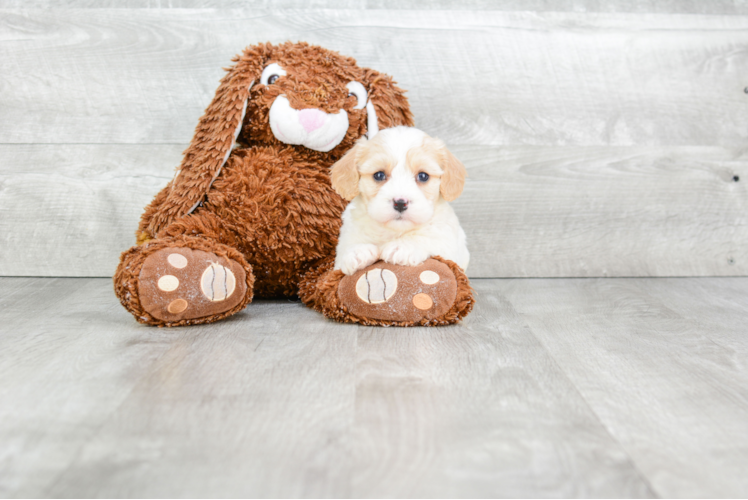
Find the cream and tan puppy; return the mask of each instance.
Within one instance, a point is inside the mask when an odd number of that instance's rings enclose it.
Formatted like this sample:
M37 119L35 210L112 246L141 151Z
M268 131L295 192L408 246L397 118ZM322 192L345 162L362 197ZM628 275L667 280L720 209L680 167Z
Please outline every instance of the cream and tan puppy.
M401 126L383 130L370 140L360 139L352 149L332 167L331 176L333 188L343 197L351 202L342 215L343 223L336 252L335 268L349 276L381 259L388 263L409 266L419 265L431 256L439 256L453 261L465 271L469 262L466 237L453 210L448 202L457 198L462 192L466 175L465 167L446 148L442 141L428 136L419 129Z

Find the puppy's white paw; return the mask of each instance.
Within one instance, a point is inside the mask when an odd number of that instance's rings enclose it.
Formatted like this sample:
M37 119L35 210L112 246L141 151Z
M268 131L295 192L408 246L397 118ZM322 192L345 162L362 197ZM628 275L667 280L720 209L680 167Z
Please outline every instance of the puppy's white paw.
M380 257L386 262L392 264L408 266L415 266L420 264L430 257L429 253L412 244L397 241L393 241L386 244L382 249Z
M346 254L342 256L340 263L340 270L346 275L352 275L357 271L366 267L372 264L378 260L380 256L379 250L376 245L368 244L360 244L352 247Z

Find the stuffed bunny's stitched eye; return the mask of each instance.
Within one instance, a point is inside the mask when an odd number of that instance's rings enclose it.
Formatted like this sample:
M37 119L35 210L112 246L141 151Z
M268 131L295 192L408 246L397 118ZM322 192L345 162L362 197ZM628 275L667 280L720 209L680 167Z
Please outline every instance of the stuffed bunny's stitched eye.
M266 67L263 71L260 79L260 83L264 85L269 85L274 83L280 76L284 76L288 73L280 66L276 63L272 63Z
M357 103L353 109L362 109L366 106L367 102L368 94L364 86L360 83L356 81L350 81L346 86L349 92L348 96L355 96L357 99Z

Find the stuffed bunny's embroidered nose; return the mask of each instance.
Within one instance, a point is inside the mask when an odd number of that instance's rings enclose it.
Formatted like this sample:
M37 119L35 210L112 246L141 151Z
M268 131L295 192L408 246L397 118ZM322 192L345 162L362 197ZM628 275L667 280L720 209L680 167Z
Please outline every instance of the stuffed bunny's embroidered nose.
M320 128L325 123L325 113L316 109L302 109L298 114L300 123L308 133Z

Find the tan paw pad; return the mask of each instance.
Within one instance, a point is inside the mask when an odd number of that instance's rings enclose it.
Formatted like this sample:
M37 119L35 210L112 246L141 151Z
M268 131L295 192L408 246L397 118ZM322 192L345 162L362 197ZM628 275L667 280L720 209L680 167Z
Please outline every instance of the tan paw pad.
M201 278L201 288L205 297L214 302L224 301L233 294L236 286L236 279L232 271L224 266L216 263L212 263L204 271Z
M421 310L426 310L430 309L433 305L433 301L431 297L424 293L419 293L414 296L412 301L414 306Z
M421 282L428 285L432 285L438 282L440 279L439 275L433 271L427 270L420 273L419 278Z
M187 301L183 299L178 299L173 301L169 304L167 308L168 312L174 314L178 314L182 312L187 309L188 305Z
M376 268L365 272L359 279L356 284L356 293L361 300L369 304L377 304L386 302L396 293L398 281L396 275L391 271L386 269Z
M186 257L180 254L176 253L171 253L167 258L168 263L173 267L179 269L183 269L188 265L188 261Z
M170 292L176 290L179 286L179 279L172 275L166 275L161 277L158 281L158 288L163 291Z

